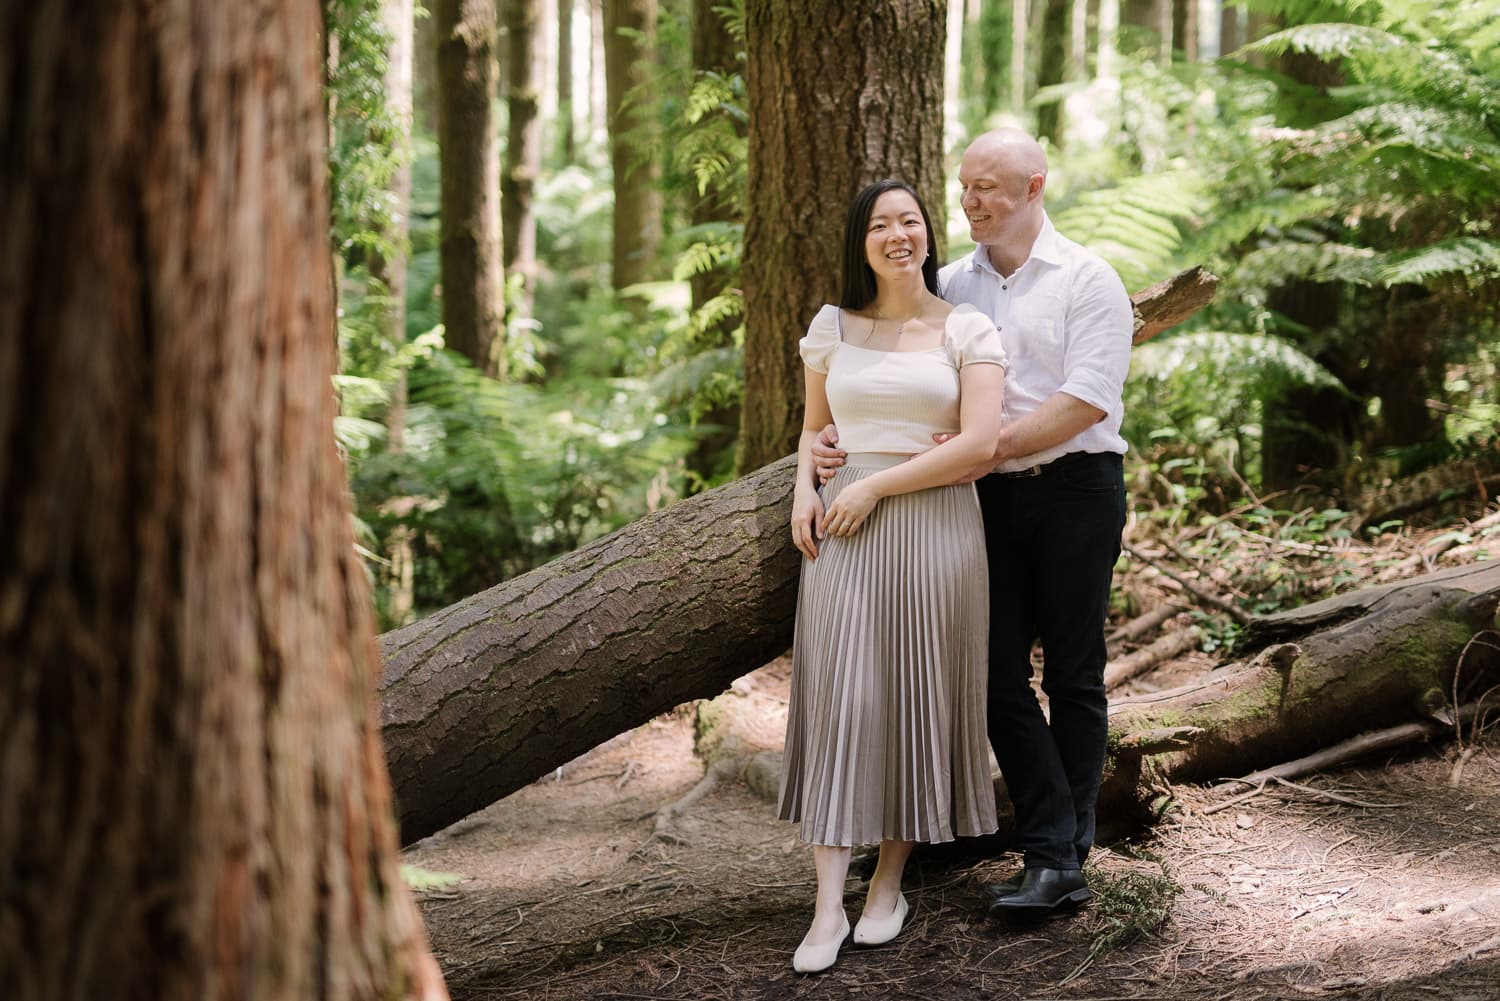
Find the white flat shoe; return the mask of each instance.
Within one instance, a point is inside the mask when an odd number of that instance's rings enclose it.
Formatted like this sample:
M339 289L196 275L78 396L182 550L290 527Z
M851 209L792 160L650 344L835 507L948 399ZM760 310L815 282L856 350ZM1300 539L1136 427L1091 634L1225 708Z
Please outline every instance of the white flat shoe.
M890 941L896 937L902 930L909 908L903 893L899 896L892 913L883 918L872 918L862 915L854 928L853 940L856 945L879 945Z
M849 926L846 915L842 921L842 928L837 937L828 942L818 945L810 945L805 942L798 946L794 954L792 964L795 971L801 973L812 973L824 971L832 966L836 962L840 948L849 934Z

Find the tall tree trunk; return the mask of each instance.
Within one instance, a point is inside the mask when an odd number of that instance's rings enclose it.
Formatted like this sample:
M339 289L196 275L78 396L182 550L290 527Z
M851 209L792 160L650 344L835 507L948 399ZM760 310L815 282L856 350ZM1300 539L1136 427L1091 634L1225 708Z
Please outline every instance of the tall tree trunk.
M540 96L542 62L540 58L539 29L543 0L502 0L506 36L508 135L501 186L504 272L522 275L522 297L516 306L522 318L532 317L537 272L534 186L541 169L541 120L538 113Z
M557 69L556 84L558 111L558 149L564 164L572 164L576 157L575 120L573 77L574 68L573 55L573 30L574 0L557 0Z
M1199 59L1199 0L1178 0L1177 15L1174 21L1174 34L1177 40L1177 47L1182 51L1184 60L1189 63L1197 63Z
M1010 68L1010 111L1017 116L1023 115L1027 99L1026 75L1028 42L1028 0L1012 0Z
M965 102L977 102L977 114L971 116L980 128L988 116L1006 107L1009 91L1008 70L1011 48L1011 14L1009 6L997 0L966 0L962 64L964 76L962 95Z
M471 360L486 375L504 377L503 294L499 192L498 145L493 111L497 85L495 0L434 0L433 15L437 40L438 134L441 162L440 195L440 258L442 281L442 314L447 345Z
M656 258L661 236L661 198L654 145L655 103L651 96L657 8L656 0L604 0L604 48L610 153L614 188L612 283L617 290L654 278Z
M412 145L414 42L414 0L382 0L380 16L390 39L385 86L386 106L397 131L391 140L399 160L390 188L393 203L392 230L387 236L393 251L387 256L375 255L370 262L370 275L384 286L388 302L380 318L386 341L394 351L406 342L406 313ZM409 621L415 606L412 571L414 562L409 531L404 525L397 525L388 541L389 565L385 572L390 620L398 625ZM405 368L398 369L391 387L391 401L386 414L387 448L393 454L404 452L408 394Z
M1037 77L1037 89L1060 84L1065 80L1070 33L1068 24L1073 0L1040 0L1043 6ZM1048 138L1055 146L1061 141L1061 101L1052 100L1037 109L1037 136Z
M1098 15L1098 38L1096 50L1095 79L1118 86L1119 72L1119 57L1118 53L1120 18L1120 0L1099 0Z
M1070 18L1070 39L1068 63L1065 74L1066 79L1070 81L1080 81L1088 79L1088 70L1089 0L1072 0Z
M847 203L867 182L887 176L903 179L921 192L941 241L944 230L942 75L946 4L941 0L889 0L860 4L818 0L749 0L747 6L749 118L748 207L743 270L746 300L745 399L739 460L742 469L756 468L793 450L802 421L802 365L795 345L819 304L838 298L843 217ZM833 111L860 108L858 116ZM941 261L943 246L931 250Z
M589 38L588 134L590 143L596 145L607 143L608 136L603 7L604 0L586 0L589 12Z
M186 0L169 6L139 2L12 6L0 26L0 64L8 67L0 120L10 151L0 169L0 517L9 528L0 541L0 966L8 999L368 999L444 995L415 909L399 877L392 804L376 716L377 657L368 588L353 547L344 473L332 437L334 348L320 10L315 0L244 4Z

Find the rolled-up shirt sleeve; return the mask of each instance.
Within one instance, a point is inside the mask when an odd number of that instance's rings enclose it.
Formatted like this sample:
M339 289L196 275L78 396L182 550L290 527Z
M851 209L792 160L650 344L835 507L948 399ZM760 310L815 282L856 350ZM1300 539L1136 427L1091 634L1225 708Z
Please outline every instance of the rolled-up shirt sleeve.
M1133 311L1128 295L1118 274L1103 261L1095 260L1080 271L1067 307L1067 338L1063 362L1064 381L1058 390L1076 398L1108 414L1118 411L1129 367L1133 329Z

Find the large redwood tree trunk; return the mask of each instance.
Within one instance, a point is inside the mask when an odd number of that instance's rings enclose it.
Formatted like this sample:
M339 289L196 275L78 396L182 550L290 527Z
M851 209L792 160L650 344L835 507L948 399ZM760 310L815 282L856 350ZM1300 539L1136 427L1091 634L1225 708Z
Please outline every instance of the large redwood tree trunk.
M749 102L748 206L743 267L746 303L745 384L739 459L740 470L756 469L794 449L802 419L803 371L796 344L819 305L838 299L843 221L848 202L868 182L887 176L905 180L923 195L941 244L944 227L942 113L947 4L942 0L884 0L857 4L834 0L747 0L747 83Z
M315 1L134 3L11 4L0 19L0 133L8 138L0 176L0 517L0 898L0 989L8 999L365 999L442 995L418 917L397 872L395 829L374 704L376 653L368 588L353 549L344 477L332 438L334 346L319 7Z

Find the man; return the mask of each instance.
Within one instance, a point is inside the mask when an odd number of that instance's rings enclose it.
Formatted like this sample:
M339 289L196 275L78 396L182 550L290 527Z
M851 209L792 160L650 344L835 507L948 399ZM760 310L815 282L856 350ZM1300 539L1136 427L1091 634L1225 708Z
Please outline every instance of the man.
M1015 128L982 133L965 151L960 166L961 204L977 249L939 272L942 295L952 303L972 303L995 321L1010 361L1004 392L1005 423L993 462L974 474L984 520L991 582L988 734L1012 799L1024 867L1018 877L989 888L991 911L1048 910L1091 897L1081 870L1094 838L1096 801L1106 749L1107 727L1105 621L1126 506L1121 463L1126 446L1119 433L1132 333L1132 307L1119 276L1098 256L1057 233L1042 208L1047 169L1045 153L1033 137ZM1043 650L1042 686L1049 700L1050 722L1031 689L1031 647L1039 639ZM825 477L841 464L834 431L813 449Z

